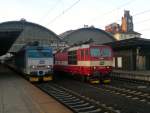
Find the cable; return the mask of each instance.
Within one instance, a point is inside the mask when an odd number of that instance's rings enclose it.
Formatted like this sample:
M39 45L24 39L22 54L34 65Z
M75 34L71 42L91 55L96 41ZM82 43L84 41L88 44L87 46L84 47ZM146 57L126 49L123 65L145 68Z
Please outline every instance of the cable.
M117 10L120 9L125 6L128 5L134 1L137 1L135 0L131 0L127 2L123 4L122 4L116 8L113 9L105 13L101 14L103 16L109 14L113 12L117 9ZM95 18L90 20L89 22L93 21L98 17Z
M142 14L150 12L150 8L149 10L146 10L135 14L132 16L137 16Z
M146 29L137 30L140 31L146 31L150 30L150 28L144 28Z
M149 19L142 20L134 23L135 24L140 24L145 22L150 21L150 17Z
M48 23L47 22L48 25L52 23L57 20L57 19L63 15L71 9L81 1L79 0L78 0L75 2L69 7L63 11L63 12L58 15Z
M42 17L39 21L42 21L54 10L60 2L60 0L58 0L53 6L53 7L48 10Z

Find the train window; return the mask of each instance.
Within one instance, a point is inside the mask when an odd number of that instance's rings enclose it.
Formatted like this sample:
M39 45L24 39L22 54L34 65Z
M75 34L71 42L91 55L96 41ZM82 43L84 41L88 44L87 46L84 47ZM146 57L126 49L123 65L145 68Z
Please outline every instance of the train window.
M111 50L108 48L103 48L101 51L101 56L106 57L112 56L111 55Z
M68 64L77 64L77 51L69 51L68 54Z
M39 51L41 52L37 51L29 51L28 54L29 57L34 58L47 57L52 57L52 54L48 51Z
M84 55L84 50L81 50L81 57L85 56Z
M85 53L86 56L88 56L88 50L86 50Z
M91 48L90 52L91 54L91 56L95 57L99 57L100 55L100 49L98 48Z

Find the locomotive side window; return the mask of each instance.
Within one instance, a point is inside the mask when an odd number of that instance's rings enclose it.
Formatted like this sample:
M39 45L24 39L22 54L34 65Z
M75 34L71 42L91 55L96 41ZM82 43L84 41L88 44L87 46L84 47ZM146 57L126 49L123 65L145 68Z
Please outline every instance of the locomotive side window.
M88 60L89 58L89 50L87 49L85 49L85 60Z
M76 65L77 63L77 51L69 51L68 54L68 64L72 64Z
M85 55L88 56L89 55L88 52L88 48L85 52Z
M84 58L84 50L81 50L81 60L85 59Z
M81 50L81 57L84 57L84 50Z

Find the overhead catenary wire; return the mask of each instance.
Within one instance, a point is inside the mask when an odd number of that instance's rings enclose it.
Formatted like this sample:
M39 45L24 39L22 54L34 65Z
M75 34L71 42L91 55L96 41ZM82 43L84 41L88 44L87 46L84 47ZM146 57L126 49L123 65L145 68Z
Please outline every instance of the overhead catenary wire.
M63 10L63 12L62 12L49 22L46 24L48 25L52 23L58 19L59 18L70 10L81 1L79 0L77 0L77 1L72 4L72 5L67 8L68 9Z
M137 16L142 15L146 13L149 13L150 11L150 9L146 10L145 10L135 14L132 16ZM148 21L150 21L150 17L149 19L142 20L138 22L136 22L136 24L140 24L144 23ZM150 28L143 28L145 29L137 30L141 32L146 31L150 31Z
M116 10L118 10L125 6L126 6L135 1L137 0L131 0L127 2L122 4L115 8L109 11L102 14L100 15L104 16L112 13ZM97 17L94 18L89 21L90 22L91 22L97 19Z
M137 22L135 22L135 24L139 24L144 23L148 21L150 21L150 17L149 19L142 20Z
M137 31L150 31L150 28L144 28L146 29L141 29Z
M141 12L135 14L132 16L136 16L144 14L150 12L150 9L146 10L145 10Z
M41 21L45 20L48 15L55 9L60 2L62 0L58 0L53 6L54 7L52 7L45 13L44 14L40 19L39 21L41 22Z

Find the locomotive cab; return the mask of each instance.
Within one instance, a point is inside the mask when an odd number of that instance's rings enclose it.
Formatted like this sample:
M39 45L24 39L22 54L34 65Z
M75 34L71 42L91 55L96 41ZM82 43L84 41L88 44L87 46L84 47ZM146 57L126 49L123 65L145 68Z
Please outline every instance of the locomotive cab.
M52 67L53 69L53 63L52 50L48 48L37 47L36 49L30 49L27 51L26 52L26 67L25 69L27 70L25 70L29 77L30 81L39 81L40 78L42 80L43 78L43 81L47 81L52 80L52 71L53 73Z
M99 82L107 83L110 82L110 73L112 70L112 49L108 46L96 46L98 47L94 46L96 47L91 47L90 50L90 62L91 66L90 64L92 70L91 71L91 76L92 74L91 78L92 82L94 81L95 83L95 80L99 80Z

